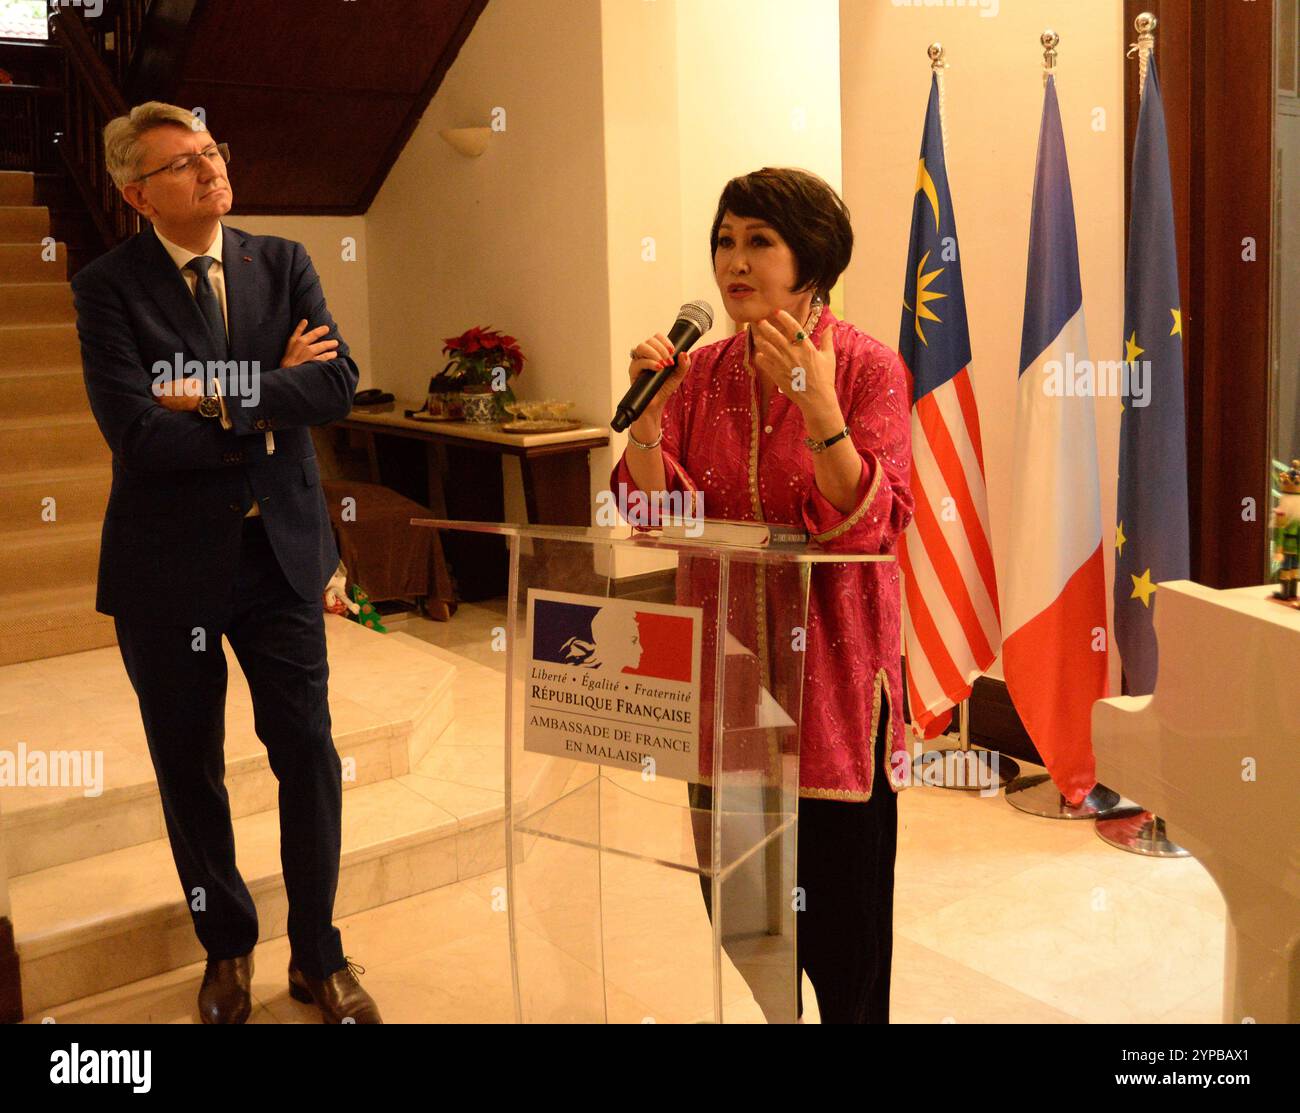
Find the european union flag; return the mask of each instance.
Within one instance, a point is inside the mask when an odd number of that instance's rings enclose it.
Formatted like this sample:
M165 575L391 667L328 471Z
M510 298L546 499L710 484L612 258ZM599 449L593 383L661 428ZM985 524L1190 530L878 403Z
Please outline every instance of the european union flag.
M1136 135L1132 171L1132 201L1127 261L1124 339L1128 389L1121 418L1114 597L1115 634L1129 695L1153 692L1157 674L1157 649L1152 616L1159 582L1189 578L1189 521L1181 312L1171 185L1165 120L1154 58L1150 59Z

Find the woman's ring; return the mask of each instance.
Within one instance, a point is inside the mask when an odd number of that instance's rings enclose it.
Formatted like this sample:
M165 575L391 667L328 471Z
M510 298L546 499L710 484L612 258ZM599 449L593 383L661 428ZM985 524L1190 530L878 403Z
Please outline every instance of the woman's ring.
M801 330L796 331L795 342L798 343L802 343L808 336Z
M634 346L629 352L630 359L634 360L638 358L637 350Z

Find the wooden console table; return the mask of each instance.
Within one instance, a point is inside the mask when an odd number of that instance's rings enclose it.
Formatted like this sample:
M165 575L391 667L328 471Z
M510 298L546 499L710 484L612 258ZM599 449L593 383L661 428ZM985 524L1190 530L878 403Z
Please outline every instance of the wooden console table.
M421 403L398 399L390 410L357 409L330 428L361 435L369 464L370 481L390 487L428 507L435 517L499 522L505 517L502 460L508 455L519 459L527 516L530 524L591 525L590 449L609 446L609 429L588 426L561 433L515 434L502 432L497 426L463 422L426 422L405 418L404 411ZM503 592L504 548L497 537L444 536L444 545L464 599L486 598Z

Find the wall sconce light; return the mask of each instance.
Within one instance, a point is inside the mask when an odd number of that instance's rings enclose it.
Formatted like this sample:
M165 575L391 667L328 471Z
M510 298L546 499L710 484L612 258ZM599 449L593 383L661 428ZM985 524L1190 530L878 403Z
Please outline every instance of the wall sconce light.
M486 150L492 130L489 126L439 130L439 134L451 147L462 155L469 158L477 158Z

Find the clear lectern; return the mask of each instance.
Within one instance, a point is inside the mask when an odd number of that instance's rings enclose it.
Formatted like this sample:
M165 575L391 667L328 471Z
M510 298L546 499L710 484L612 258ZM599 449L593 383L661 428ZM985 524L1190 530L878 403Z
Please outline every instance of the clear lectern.
M506 627L506 833L511 962L517 1017L522 1022L795 1022L797 1012L795 946L799 894L795 879L802 672L808 594L814 564L894 559L827 552L815 546L749 546L612 529L415 519L413 525L503 535L509 546L509 603ZM665 571L624 577L636 590L614 597L615 570L650 552Z

